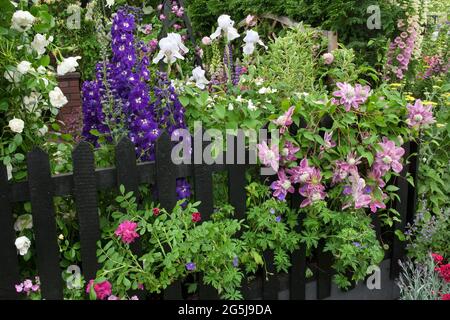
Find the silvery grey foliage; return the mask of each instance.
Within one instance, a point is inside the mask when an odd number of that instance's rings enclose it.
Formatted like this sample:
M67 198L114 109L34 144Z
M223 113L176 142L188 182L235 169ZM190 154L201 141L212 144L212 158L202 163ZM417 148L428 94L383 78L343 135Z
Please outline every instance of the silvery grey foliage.
M400 300L441 300L441 295L450 292L450 285L445 283L437 271L435 271L436 264L430 254L425 263L418 263L409 259L403 262L399 261L401 268L401 273L397 283L400 289Z

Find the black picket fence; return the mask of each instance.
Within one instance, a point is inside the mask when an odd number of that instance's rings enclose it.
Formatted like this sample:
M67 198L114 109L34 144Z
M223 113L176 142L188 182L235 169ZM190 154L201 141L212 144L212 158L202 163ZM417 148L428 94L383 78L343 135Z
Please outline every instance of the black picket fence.
M95 168L92 146L86 142L79 143L73 151L73 173L51 176L49 158L45 152L37 147L27 155L28 181L9 184L5 165L0 165L0 299L18 299L14 285L20 282L19 275L19 258L14 244L16 236L13 227L14 222L12 204L20 202L31 202L37 271L40 278L42 297L46 299L63 299L63 284L53 198L63 196L73 196L79 225L79 235L81 247L81 269L85 280L94 279L99 266L96 253L100 232L98 209L98 192L102 190L118 189L120 185L124 185L125 189L132 192L139 198L139 184L156 185L158 192L158 201L163 208L172 209L176 203L176 179L189 177L193 184L195 201L202 201L199 207L203 220L208 220L214 209L213 196L213 173L218 172L226 172L228 176L228 201L235 209L235 217L242 220L245 216L246 208L245 173L249 165L237 162L237 152L241 136L227 136L227 148L223 153L224 164L174 164L171 159L172 143L167 133L162 133L156 144L156 160L152 162L137 163L133 144L128 138L122 139L115 149L116 166L111 168ZM291 256L292 265L289 274L278 275L273 264L273 252L268 251L263 254L267 266L250 281L245 280L242 289L245 298L277 299L280 288L280 280L288 278L289 299L305 299L307 279L305 275L308 266L314 273L314 278L317 282L317 298L322 299L330 296L333 258L329 253L323 253L320 245L315 256L315 261L307 261L306 248L303 243ZM405 164L397 183L400 200L393 205L400 214L401 221L394 227L403 231L407 221L410 221L415 210L415 189L409 185L404 177L409 172L414 176L417 169L417 159L411 156L411 163ZM392 261L390 277L395 278L400 272L396 261L404 255L404 244L393 237L392 249L386 257ZM183 299L182 281L177 281L163 292L162 299ZM209 286L203 285L200 280L198 288L198 299L214 299L218 297L216 290ZM293 208L298 208L302 199L298 193L288 199ZM403 146L406 150L405 158L417 150L417 144L407 143ZM377 215L372 215L373 224L381 240L382 233ZM139 244L132 249L139 250ZM299 216L299 226L303 217ZM201 145L202 152L206 144Z

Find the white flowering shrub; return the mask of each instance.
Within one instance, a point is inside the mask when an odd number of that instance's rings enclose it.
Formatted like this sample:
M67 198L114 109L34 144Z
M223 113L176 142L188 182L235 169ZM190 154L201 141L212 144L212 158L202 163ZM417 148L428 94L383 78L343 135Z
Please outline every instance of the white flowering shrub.
M64 58L55 44L51 32L55 24L54 19L49 13L46 5L35 5L28 7L27 2L20 2L0 1L0 137L0 160L7 166L9 178L21 179L26 176L25 166L24 162L26 154L34 145L44 145L49 129L53 126L56 130L55 119L59 111L68 101L56 83L56 74L61 75L74 71L78 65L77 61L82 57L70 57ZM56 73L54 67L50 65L50 55L55 56L58 64Z

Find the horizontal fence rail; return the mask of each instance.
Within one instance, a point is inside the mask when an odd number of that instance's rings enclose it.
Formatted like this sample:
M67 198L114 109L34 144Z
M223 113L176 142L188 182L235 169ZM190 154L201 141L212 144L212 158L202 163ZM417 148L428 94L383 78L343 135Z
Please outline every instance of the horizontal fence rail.
M152 162L137 163L133 143L127 138L122 139L115 148L115 167L107 168L95 168L94 153L91 145L85 142L80 142L73 151L73 173L51 176L48 156L43 150L36 148L27 155L28 180L23 182L8 183L5 165L0 165L0 262L0 299L18 299L14 285L20 282L18 257L14 244L15 238L12 203L31 201L36 251L36 264L41 281L42 295L43 299L63 299L63 290L53 197L64 196L73 196L79 227L79 235L81 247L81 265L83 275L87 281L94 278L99 266L96 255L97 243L100 239L100 229L98 207L98 191L113 189L117 190L121 184L128 191L132 191L139 197L138 186L142 184L157 186L159 203L164 209L171 210L176 203L176 181L179 177L192 179L195 201L202 201L199 210L206 221L213 212L213 172L227 171L228 179L228 199L230 204L234 206L236 219L244 219L246 210L246 186L245 173L249 165L237 162L237 152L242 136L227 136L227 148L223 153L223 159L236 160L229 164L184 164L176 165L171 161L172 143L168 135L164 131L156 143L156 160ZM324 253L321 246L317 251L317 262L311 265L307 264L306 247L303 243L291 254L292 266L288 276L289 299L305 299L307 282L305 274L308 266L314 272L317 283L317 299L323 299L330 296L333 258L329 253ZM277 275L273 261L273 251L265 251L264 256L266 267L265 271L258 272L252 281L244 280L242 286L244 299L278 299L281 275ZM401 216L401 221L395 226L403 231L415 207L410 206L416 197L415 189L408 186L405 177L408 172L415 177L417 169L417 160L412 156L411 165L405 165L397 184L401 201L397 201L394 205ZM391 261L391 277L397 277L399 270L396 262L404 253L404 244L394 237ZM177 281L163 291L163 299L182 299L182 281ZM218 294L214 289L199 282L198 295L200 299L218 299ZM298 208L303 198L296 192L289 200L292 208ZM405 159L409 156L410 150L417 151L417 144L405 143ZM381 238L380 224L377 215L372 215L374 228ZM139 242L132 245L133 253L139 253L141 249ZM301 213L298 218L299 225L297 231L301 232L301 223L304 217ZM324 119L323 126L330 127L330 119ZM141 291L140 298L146 298ZM205 146L201 145L202 155Z

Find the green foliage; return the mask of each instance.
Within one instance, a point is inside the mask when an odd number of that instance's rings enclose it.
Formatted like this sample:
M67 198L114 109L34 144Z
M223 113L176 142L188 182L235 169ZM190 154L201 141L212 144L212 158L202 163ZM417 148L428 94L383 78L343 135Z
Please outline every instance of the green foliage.
M371 227L371 219L363 210L345 211L333 211L327 208L327 203L322 201L314 204L313 206L303 210L306 215L303 225L303 230L301 233L301 242L305 243L309 252L318 247L320 238L325 240L324 252L330 251L334 258L333 269L337 272L334 279L337 285L343 288L350 286L350 281L362 281L366 276L369 266L373 265L377 265L384 259L384 251L376 236L375 230Z
M442 300L442 295L450 292L450 284L445 282L439 275L439 274L435 269L437 266L430 254L427 254L424 261L419 263L411 260L408 260L404 262L400 262L401 270L399 281L397 283L400 289L400 300Z
M274 250L274 262L277 272L287 272L290 265L290 254L298 247L299 235L294 229L297 224L297 215L295 211L289 208L287 203L276 200L270 196L270 192L268 187L259 183L253 182L247 186L248 200L251 205L246 215L246 220L245 224L247 229L243 234L243 239L247 249L247 256L243 256L243 262L247 262L246 267L246 272L256 272L259 262L262 263L259 254L267 250Z
M116 222L103 230L105 243L98 250L99 262L104 264L102 268L98 273L97 280L108 279L113 285L115 295L123 297L130 288L135 289L142 283L149 292L160 292L178 279L183 279L191 272L187 270L186 264L192 262L196 265L195 271L203 273L202 281L216 288L219 294L225 298L232 299L241 298L238 288L243 276L239 269L233 266L233 258L239 256L241 245L239 240L233 239L233 235L240 229L240 223L236 220L225 219L218 221L207 221L197 225L192 221L191 214L197 211L196 207L200 203L188 204L184 209L179 202L170 214L162 209L156 217L150 209L138 210L136 202L131 192L127 192L122 188L121 193L116 199L122 211L113 211L112 216ZM143 246L143 254L139 257L132 253L128 244L124 244L113 234L118 224L126 220L138 223L137 231L140 235Z
M258 75L266 79L268 85L277 87L280 91L288 96L294 92L308 92L313 91L316 87L315 80L318 76L317 70L318 58L326 43L321 37L320 32L301 25L292 30L288 31L284 36L277 38L274 42L269 44L269 52L263 56L258 67Z

